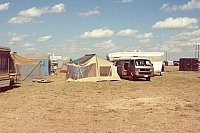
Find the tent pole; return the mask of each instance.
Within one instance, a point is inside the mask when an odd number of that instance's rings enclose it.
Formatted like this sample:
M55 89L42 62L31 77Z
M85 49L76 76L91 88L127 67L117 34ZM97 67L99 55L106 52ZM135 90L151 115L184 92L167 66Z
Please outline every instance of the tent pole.
M98 79L100 82L100 78L99 65L97 59L97 55L95 53L96 63L96 70Z
M78 74L78 78L83 78L83 75L80 64L78 61L78 71L79 69ZM80 73L79 74L79 72L80 72Z
M34 65L34 67L27 75L22 81L24 81L33 71L41 62L41 60L38 64L37 63L35 67Z
M111 66L109 72L107 76L107 82L108 80L112 70Z

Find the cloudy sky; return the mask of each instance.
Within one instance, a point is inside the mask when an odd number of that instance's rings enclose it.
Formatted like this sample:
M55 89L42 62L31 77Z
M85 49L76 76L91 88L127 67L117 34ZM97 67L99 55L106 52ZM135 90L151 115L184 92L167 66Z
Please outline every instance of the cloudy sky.
M130 51L138 50L145 51L167 51L169 60L176 60L182 57L194 57L195 53L195 47L192 45L200 44L200 0L30 0L0 0L0 46L10 47L12 50L24 55L32 53L54 53L58 55L62 55L77 58L89 53L96 53L104 58L108 52Z

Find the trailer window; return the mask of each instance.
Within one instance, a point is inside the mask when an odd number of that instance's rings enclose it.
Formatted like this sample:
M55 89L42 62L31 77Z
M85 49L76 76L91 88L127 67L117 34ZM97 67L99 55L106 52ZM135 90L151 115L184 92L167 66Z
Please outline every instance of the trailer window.
M0 70L3 71L8 71L8 58L4 57L1 57L0 60Z

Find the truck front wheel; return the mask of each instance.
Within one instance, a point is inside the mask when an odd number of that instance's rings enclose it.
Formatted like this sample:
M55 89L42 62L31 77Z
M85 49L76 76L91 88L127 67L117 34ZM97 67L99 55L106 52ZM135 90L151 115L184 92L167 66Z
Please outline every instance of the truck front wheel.
M150 79L152 78L148 77L147 76L146 81L150 81Z

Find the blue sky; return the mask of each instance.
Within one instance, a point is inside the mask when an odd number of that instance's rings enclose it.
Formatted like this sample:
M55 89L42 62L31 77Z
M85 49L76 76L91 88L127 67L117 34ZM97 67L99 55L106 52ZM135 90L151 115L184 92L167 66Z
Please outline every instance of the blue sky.
M141 50L142 51L168 51L168 60L177 60L181 57L194 57L195 53L195 49L192 45L200 44L200 21L200 0L41 0L0 0L0 46L10 47L13 51L17 51L18 53L23 55L33 53L44 54L51 53L77 58L89 53L96 53L104 58L107 53L113 52Z

